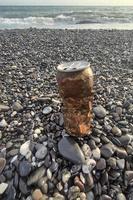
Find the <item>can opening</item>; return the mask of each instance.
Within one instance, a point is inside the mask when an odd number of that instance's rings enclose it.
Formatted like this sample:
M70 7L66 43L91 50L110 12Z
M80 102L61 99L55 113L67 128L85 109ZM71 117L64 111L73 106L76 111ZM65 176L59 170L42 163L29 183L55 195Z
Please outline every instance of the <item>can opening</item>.
M75 61L73 62L65 62L59 65L58 64L57 70L61 72L74 72L83 70L89 67L90 65L91 64L85 61Z

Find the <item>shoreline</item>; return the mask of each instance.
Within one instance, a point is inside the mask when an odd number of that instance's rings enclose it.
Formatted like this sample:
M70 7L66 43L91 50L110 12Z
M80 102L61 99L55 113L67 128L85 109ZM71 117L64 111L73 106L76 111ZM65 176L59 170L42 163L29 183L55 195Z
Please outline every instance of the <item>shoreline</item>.
M133 35L133 31L125 30L67 30L43 29L29 28L31 29L0 30L0 118L0 191L2 200L12 199L37 200L38 196L43 200L74 200L77 198L81 200L105 200L103 199L113 200L130 199L133 195L132 183L133 179L133 165L132 161L133 143L133 76L133 46L132 41ZM65 148L65 144L59 151L58 145L60 141L69 136L65 130L62 112L62 104L59 94L56 79L56 66L63 61L69 62L74 60L85 60L90 62L94 75L93 129L92 134L87 137L75 139L76 138L69 138L80 147L74 150L69 142ZM86 161L85 165L75 163L76 156L80 154L81 150ZM67 153L68 159L62 156L63 152ZM71 156L68 149L72 148Z

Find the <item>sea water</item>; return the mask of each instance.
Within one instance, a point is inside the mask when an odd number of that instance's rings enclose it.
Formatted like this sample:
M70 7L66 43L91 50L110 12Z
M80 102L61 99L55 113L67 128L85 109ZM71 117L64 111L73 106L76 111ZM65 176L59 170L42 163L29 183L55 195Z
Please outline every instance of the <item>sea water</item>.
M0 6L0 29L16 29L31 28L29 27L36 28L61 29L133 29L133 6L128 7L122 6L123 7L103 6Z

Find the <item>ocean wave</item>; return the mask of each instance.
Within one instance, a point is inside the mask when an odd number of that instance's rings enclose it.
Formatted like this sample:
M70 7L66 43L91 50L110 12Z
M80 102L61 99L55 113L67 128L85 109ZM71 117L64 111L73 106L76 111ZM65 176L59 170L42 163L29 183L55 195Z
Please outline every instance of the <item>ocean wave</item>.
M15 25L20 25L18 24L23 25L39 25L37 24L44 25L53 25L54 23L54 19L49 17L28 17L26 18L0 18L0 24L4 24Z

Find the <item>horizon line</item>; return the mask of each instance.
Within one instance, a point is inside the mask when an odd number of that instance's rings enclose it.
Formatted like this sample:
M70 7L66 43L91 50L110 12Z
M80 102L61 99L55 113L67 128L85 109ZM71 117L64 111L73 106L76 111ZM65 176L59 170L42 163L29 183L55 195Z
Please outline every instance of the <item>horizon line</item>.
M47 5L42 4L38 5L34 4L29 5L21 4L20 5L18 4L14 5L14 4L9 5L8 4L4 5L0 5L1 6L78 6L76 7L81 6L93 6L91 7L96 6L102 7L103 6L116 7L120 6L123 7L127 6L128 7L133 6L133 5L51 5L45 4Z

